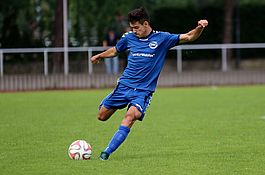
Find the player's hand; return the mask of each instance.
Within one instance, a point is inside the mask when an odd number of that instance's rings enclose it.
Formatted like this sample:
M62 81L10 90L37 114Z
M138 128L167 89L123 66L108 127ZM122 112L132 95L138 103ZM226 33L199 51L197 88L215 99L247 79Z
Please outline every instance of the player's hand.
M198 26L200 26L204 28L207 26L208 26L208 21L206 20L201 20L199 21L198 22Z
M94 55L96 56L92 56L90 59L93 64L98 64L100 62L100 58L99 55Z

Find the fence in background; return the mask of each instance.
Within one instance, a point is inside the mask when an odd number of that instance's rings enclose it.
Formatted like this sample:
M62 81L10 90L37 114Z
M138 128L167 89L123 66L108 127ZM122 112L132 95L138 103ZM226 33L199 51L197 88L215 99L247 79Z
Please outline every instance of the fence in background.
M226 72L227 70L227 49L240 49L261 48L265 48L265 43L245 43L243 44L213 44L191 45L180 45L173 48L170 50L177 50L177 70L180 74L182 71L182 51L185 50L202 50L217 49L221 50L222 71ZM0 76L3 77L4 75L4 54L19 53L43 53L44 71L44 75L48 75L48 53L57 52L64 52L66 48L27 48L23 49L0 49ZM101 47L71 47L66 49L67 52L87 52L88 66L88 73L91 74L93 73L93 66L89 60L93 53L93 52L98 51L102 51L106 49L107 48ZM64 60L64 74L68 76L69 70L69 63L68 58L67 56Z
M222 67L222 71L225 72L226 72L228 67L227 58L227 49L248 49L261 48L265 48L265 43L245 43L243 44L212 44L194 45L182 45L174 47L173 49L177 49L177 55L178 65L178 69L177 67L178 72L182 72L182 51L185 50L197 50L220 49L221 51Z
M4 75L4 54L21 53L19 54L28 53L43 53L44 71L44 75L47 76L48 74L48 53L63 52L65 51L65 48L61 47L59 48L31 48L11 49L0 49L0 76L3 77ZM92 52L95 51L102 51L106 49L102 47L71 47L66 49L68 53L69 52L87 52L88 57L88 73L91 74L93 73L93 68L92 64L89 60L89 59L92 55ZM68 75L69 71L69 64L68 57L64 58L64 74L67 75Z
M68 56L64 60L64 75L53 75L48 73L48 53L61 52L65 52L65 48L37 48L15 49L0 49L0 90L3 91L30 90L53 89L90 88L109 87L115 85L118 76L102 74L93 74L93 66L89 59L93 54L93 52L98 52L107 49L103 47L83 47L73 48L71 47L66 50L68 53L73 52L83 52L87 53L87 73L77 75L69 74L69 65ZM175 86L198 85L208 85L231 84L265 84L265 70L241 71L228 71L227 52L228 49L248 49L265 48L265 43L246 43L244 44L213 44L191 45L180 45L170 49L176 51L176 55L177 63L176 68L178 73L174 72L164 74L162 73L159 83L160 86ZM209 49L221 50L221 70L217 70L213 72L206 71L200 72L183 72L182 57L182 52L185 50L211 50ZM6 54L12 54L15 53L21 54L26 53L43 53L43 75L8 75L4 74L5 64L4 58Z

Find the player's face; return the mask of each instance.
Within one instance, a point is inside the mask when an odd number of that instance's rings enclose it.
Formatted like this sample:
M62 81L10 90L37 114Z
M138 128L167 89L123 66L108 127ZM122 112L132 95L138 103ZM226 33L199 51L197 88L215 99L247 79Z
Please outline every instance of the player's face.
M148 26L147 22L145 22L142 24L138 23L140 22L136 22L134 23L130 23L130 26L132 30L135 34L136 36L140 38L142 37L146 37L148 35L147 30L147 24Z

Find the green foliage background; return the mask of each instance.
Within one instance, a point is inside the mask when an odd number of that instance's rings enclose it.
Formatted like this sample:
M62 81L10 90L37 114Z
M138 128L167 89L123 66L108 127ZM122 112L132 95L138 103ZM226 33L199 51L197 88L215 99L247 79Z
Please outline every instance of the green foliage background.
M191 28L199 17L205 17L209 19L210 23L208 33L209 37L203 41L207 43L222 42L223 30L223 0L207 0L203 1L195 0L134 0L130 1L120 0L103 0L99 1L95 0L68 0L69 12L69 37L70 45L75 42L74 46L83 46L100 45L105 31L115 19L115 14L118 12L126 16L128 12L134 8L141 6L145 6L150 12L154 26L158 28L157 30L166 30L174 32L184 32ZM50 41L52 46L54 38L54 28L56 3L52 0L30 0L26 1L14 0L1 0L0 5L0 47L4 48L23 47L42 47L47 46L45 41ZM241 42L263 42L265 37L261 26L264 26L265 16L264 11L265 5L265 0L240 0L241 27ZM40 13L36 13L36 6L40 6L41 10ZM36 23L36 17L40 15L40 21Z

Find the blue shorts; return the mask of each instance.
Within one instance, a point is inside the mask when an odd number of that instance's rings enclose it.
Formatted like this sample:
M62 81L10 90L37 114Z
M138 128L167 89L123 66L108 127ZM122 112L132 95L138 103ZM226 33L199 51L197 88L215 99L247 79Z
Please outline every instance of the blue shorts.
M119 83L116 87L101 103L99 107L99 110L103 104L107 109L121 109L126 107L127 106L128 106L128 110L131 105L135 106L142 114L139 120L142 121L144 117L145 113L146 110L150 103L152 97L152 93L154 92L149 91L132 88Z

